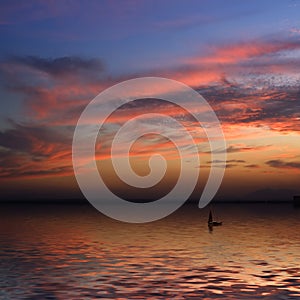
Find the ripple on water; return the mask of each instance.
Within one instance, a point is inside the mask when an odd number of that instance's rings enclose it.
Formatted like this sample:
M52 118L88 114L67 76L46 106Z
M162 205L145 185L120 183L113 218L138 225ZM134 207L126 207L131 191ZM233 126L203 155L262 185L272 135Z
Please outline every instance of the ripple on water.
M278 211L254 209L244 206L240 208L219 205L217 209L225 224L209 233L206 223L207 210L185 210L158 222L137 225L125 224L105 218L91 208L54 206L46 209L42 207L19 210L17 214L14 209L7 208L0 211L0 256L1 260L0 287L0 298L9 299L164 299L300 299L300 238L298 232L300 225L300 213L285 206L280 209L281 215L278 219Z

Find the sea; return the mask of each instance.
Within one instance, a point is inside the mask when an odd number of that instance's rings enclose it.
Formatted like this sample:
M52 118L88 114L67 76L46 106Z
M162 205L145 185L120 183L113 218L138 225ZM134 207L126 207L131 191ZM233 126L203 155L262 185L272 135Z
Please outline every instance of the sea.
M222 226L215 227L211 230L207 225L209 208L200 209L195 205L186 205L171 215L158 221L142 224L128 224L108 218L89 205L55 204L25 204L0 204L0 299L191 299L300 299L300 209L296 209L290 204L214 204L212 208L214 218L223 222Z

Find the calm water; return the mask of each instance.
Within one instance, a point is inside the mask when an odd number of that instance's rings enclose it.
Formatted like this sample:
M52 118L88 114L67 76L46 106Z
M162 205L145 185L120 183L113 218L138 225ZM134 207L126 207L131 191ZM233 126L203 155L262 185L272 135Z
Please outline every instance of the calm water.
M225 224L221 227L217 227L210 233L207 227L207 209L201 210L191 207L185 208L165 219L152 223L139 225L127 224L106 218L89 206L41 205L0 206L0 299L93 299L97 298L114 299L300 299L300 210L296 210L290 205L219 205L214 206L214 212Z

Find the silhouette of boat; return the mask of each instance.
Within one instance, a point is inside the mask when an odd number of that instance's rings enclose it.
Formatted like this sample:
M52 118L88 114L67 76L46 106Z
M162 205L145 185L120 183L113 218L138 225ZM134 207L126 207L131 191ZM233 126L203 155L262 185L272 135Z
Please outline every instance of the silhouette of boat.
M208 221L208 226L210 227L217 226L221 226L222 224L222 222L218 221L214 221L212 216L212 212L211 209L210 209Z

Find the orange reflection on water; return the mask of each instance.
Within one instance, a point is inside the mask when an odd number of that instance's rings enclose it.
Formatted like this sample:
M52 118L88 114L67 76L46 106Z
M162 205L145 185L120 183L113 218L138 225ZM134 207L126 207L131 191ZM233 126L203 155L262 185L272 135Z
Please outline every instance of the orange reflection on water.
M19 211L12 210L1 211L1 231L3 271L1 277L1 283L6 282L4 293L15 299L18 293L31 297L38 295L44 298L51 295L57 299L88 297L92 298L99 297L121 299L162 299L171 298L241 299L247 297L253 299L264 297L270 299L281 297L293 297L300 294L299 286L300 278L300 243L296 232L300 224L299 212L285 206L244 205L239 207L227 205L216 205L214 213L225 223L222 227L216 228L210 233L207 227L207 209L186 208L162 220L147 224L125 224L107 218L88 206L65 206L33 207Z

